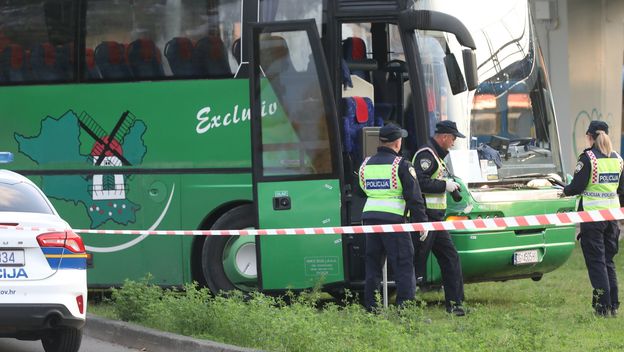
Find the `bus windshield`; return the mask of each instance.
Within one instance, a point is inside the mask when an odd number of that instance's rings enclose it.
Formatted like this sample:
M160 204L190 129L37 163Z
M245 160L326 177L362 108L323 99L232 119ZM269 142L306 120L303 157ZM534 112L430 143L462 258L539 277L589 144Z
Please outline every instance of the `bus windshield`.
M435 32L417 32L416 36L425 79L430 134L434 132L436 122L443 120L453 120L468 138L456 140L455 149L477 150L480 160L488 160L491 165L487 174L482 172L484 181L494 181L529 174L562 174L558 135L550 89L543 61L525 3L518 2L514 5L497 5L497 10L502 13L500 20L495 22L477 21L478 11L470 13L471 19L467 24L477 44L477 55L479 84L475 92L452 95L443 60L447 52L454 53L457 60L461 61L461 52L455 49L456 42L452 35Z

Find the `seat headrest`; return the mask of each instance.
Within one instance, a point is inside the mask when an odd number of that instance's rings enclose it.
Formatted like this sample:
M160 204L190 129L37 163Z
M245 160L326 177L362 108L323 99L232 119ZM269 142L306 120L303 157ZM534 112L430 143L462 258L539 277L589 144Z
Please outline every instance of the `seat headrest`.
M215 61L227 59L227 57L224 44L220 37L216 36L209 36L201 39L197 42L196 47L199 50L203 51L203 55L210 59Z
M117 65L125 62L125 49L123 45L117 42L113 41L106 41L101 43L97 46L95 50L95 54L96 62L102 63L106 62L113 65Z
M174 37L169 43L165 50L165 54L168 58L174 55L179 58L186 61L190 60L193 56L193 42L188 38L178 37ZM173 52L168 51L173 49Z
M356 37L349 37L343 41L343 57L347 60L362 60L366 59L366 45L363 39Z
M17 44L9 44L4 50L2 54L4 61L5 59L5 66L7 60L11 69L17 70L22 69L23 65L24 65L25 53L22 46Z
M366 124L369 120L369 104L372 104L371 100L366 97L354 96L352 97L342 98L344 99L346 111L351 111L347 114L355 113L355 121L360 124Z
M238 38L232 43L232 47L231 50L232 54L236 60L239 65L241 61L241 42L240 38Z
M161 61L160 57L160 53L156 47L155 43L150 39L138 39L130 43L128 51L129 51L128 55L134 59L139 58L144 62L151 62L156 59L157 63Z
M54 66L56 62L56 48L52 44L48 43L44 43L32 49L32 55L34 60L34 56L38 56L36 59L40 60L46 66Z
M277 72L271 72L272 68L274 70L285 71L294 70L290 55L290 52L287 41L281 36L267 35L261 37L260 46L261 55L260 56L260 63L263 67L267 76L271 76Z
M85 59L87 67L87 68L92 69L96 67L95 59L94 54L94 50L91 48L85 48Z

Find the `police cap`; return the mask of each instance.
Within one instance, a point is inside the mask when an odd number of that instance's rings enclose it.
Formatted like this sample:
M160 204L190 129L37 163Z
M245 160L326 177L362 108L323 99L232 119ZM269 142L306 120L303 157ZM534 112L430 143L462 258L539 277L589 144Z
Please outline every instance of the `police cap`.
M466 137L463 134L458 131L456 124L454 121L446 120L444 120L437 123L435 133L438 134L451 134L457 136L455 137L464 138Z
M408 134L406 130L393 123L389 123L380 128L379 135L379 140L383 142L391 142L396 140L400 138L404 138L408 136Z
M603 121L594 120L590 122L587 132L585 134L589 134L595 137L597 135L597 131L601 130L608 134L608 127L607 123Z

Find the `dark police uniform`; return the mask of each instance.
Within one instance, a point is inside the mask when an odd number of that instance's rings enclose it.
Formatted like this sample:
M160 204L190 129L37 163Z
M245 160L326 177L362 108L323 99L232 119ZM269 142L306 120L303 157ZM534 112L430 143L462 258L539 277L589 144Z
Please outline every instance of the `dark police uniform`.
M392 149L385 147L379 147L375 155L365 160L359 170L359 183L367 198L362 215L363 225L372 225L396 223L405 223L407 211L411 222L423 222L427 220L423 201L413 166ZM407 300L413 299L415 294L415 279L413 261L414 249L410 234L406 232L378 233L366 234L366 263L365 270L366 274L364 302L367 309L371 309L376 305L375 298L375 291L379 291L384 257L384 252L393 271L397 289L396 304L401 305ZM406 136L407 132L394 125L386 125L380 129L380 141L392 141Z
M430 251L435 255L441 270L445 296L445 301L447 312L459 315L465 314L461 306L464 299L463 278L460 260L459 256L448 231L431 231L427 237L422 242L417 234L412 235L415 249L415 261L416 275L419 279L425 277L427 258ZM425 196L426 210L429 221L444 221L446 209L446 180L449 176L443 161L448 152L441 148L432 137L428 143L420 148L414 156L414 163L420 187ZM439 122L435 133L459 133L454 123L448 130L440 127ZM449 120L442 123L451 125Z
M615 316L619 307L618 289L615 265L613 259L618 251L618 240L620 232L617 221L601 221L595 222L581 223L579 238L593 291L592 306L597 314L604 316L610 311ZM591 148L586 148L579 157L572 182L563 189L565 196L580 195L579 210L587 211L621 207L624 192L622 172L622 159L615 151L609 156L603 155L595 145ZM593 133L598 129L608 132L608 126L602 121L592 121L587 133Z

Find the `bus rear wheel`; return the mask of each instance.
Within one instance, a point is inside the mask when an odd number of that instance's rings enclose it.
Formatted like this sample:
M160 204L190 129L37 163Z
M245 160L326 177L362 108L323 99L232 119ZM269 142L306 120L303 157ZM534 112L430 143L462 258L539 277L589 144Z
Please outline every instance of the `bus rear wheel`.
M202 253L202 271L208 288L215 294L234 290L241 290L247 292L258 289L256 251L255 236L208 236L203 244ZM254 205L246 204L229 210L214 223L211 229L250 229L254 227L253 218Z

